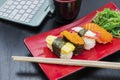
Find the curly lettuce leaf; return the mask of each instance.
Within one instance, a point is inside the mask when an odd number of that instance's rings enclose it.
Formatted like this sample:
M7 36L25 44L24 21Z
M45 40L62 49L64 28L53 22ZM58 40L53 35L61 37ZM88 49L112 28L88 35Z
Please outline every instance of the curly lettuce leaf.
M110 8L105 8L103 11L99 12L97 12L97 13L93 19L92 21L102 27L108 31L113 34L114 37L119 38L120 38L120 12L113 10L108 9Z

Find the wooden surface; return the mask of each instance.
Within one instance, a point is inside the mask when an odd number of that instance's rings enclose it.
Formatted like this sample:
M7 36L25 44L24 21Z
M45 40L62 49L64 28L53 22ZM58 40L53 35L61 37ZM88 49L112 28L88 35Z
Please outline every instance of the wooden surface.
M31 56L29 51L26 47L23 41L24 39L24 38L37 34L47 31L51 29L56 28L61 26L60 24L56 23L54 17L46 17L42 24L36 28L29 27L27 26L14 23L3 20L0 20L0 80L49 80L45 75L40 67L36 63L20 62L16 62L12 60L11 56ZM64 78L60 79L63 80L120 80L120 70L105 69L97 68L86 68L84 69ZM77 16L76 20L86 15L94 10L95 10L102 6L108 2L110 1L114 2L120 9L120 0L83 0L82 2L81 9L78 16ZM119 51L114 54L108 57L103 59L103 60L108 61L120 62L120 51Z

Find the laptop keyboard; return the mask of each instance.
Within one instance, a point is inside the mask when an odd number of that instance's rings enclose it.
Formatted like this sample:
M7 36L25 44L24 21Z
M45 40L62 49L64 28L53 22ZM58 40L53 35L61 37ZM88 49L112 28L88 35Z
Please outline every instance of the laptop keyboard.
M19 21L26 22L27 23L31 21L31 20L40 8L42 4L43 4L45 0L7 0L0 8L0 17L2 14L3 17L7 17L9 19L13 19Z

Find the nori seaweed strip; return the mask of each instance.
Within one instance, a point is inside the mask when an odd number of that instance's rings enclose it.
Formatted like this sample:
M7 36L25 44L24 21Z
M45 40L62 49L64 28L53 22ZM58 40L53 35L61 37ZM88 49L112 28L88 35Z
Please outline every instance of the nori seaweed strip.
M80 37L84 36L84 34L89 30L85 29L81 29L78 33Z
M59 57L60 57L61 49L66 43L66 41L64 41L64 40L60 38L56 38L53 42L52 44L53 52Z
M78 55L79 54L83 51L83 46L85 45L82 45L74 44L75 48L74 52L73 50L74 55Z
M69 41L71 43L75 46L75 50L73 51L74 55L80 54L83 50L84 45L80 44L82 45L76 44L75 44L70 41L65 37L63 35L63 39L66 41Z

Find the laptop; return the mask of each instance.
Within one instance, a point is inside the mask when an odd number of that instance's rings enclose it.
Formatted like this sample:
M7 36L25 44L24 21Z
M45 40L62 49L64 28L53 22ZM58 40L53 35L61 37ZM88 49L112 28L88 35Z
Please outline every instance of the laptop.
M54 12L54 7L53 0L0 0L0 19L3 19L18 23L23 24L34 27L39 26L42 22L46 16L49 12L52 13Z

